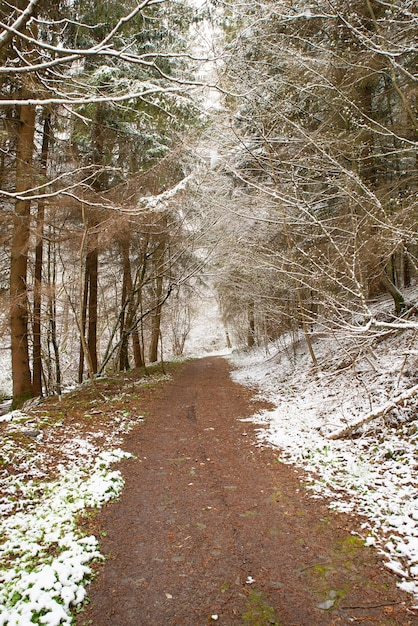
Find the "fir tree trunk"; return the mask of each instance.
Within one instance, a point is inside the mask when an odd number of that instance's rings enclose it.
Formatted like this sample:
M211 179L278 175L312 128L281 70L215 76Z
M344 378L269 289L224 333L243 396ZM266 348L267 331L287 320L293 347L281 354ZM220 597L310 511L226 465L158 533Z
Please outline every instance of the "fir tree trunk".
M155 305L152 320L151 336L149 354L149 358L151 363L158 361L158 347L160 338L161 326L162 297L163 285L163 271L165 248L165 243L163 240L157 248L156 255L157 256L155 265L157 274L155 280Z
M98 304L98 251L95 236L93 249L88 254L86 258L86 270L89 280L88 316L87 339L87 343L92 370L93 373L97 373L98 366L97 347L97 326Z
M135 366L136 368L140 368L144 366L144 360L141 347L141 343L138 330L136 327L132 334L133 351Z
M132 336L132 341L133 355L136 369L144 366L144 362L138 330L137 312L139 300L137 294L134 290L129 252L129 246L123 248L123 293L125 287L125 300L122 293L123 306L126 306L126 315L123 320L124 326L123 333L121 337L122 341L120 359L120 369L129 369L129 337ZM135 290L142 289L142 283Z
M161 299L162 294L163 280L162 276L158 276L156 280L156 293L155 291L156 304L152 319L152 325L150 345L149 356L150 362L153 363L158 360L158 347L160 338L161 318L161 312L162 308Z
M248 348L254 347L255 343L255 319L254 302L251 302L248 306L248 325L247 340L247 344Z
M89 234L88 241L88 251L86 257L85 269L89 284L88 297L87 342L87 346L89 354L90 371L90 375L98 372L97 338L98 310L98 264L99 256L98 247L99 241L98 232L99 218L96 209L89 210L88 219ZM99 103L96 108L95 117L95 121L92 128L92 147L93 163L96 165L103 165L104 150L105 109L103 104ZM100 169L93 182L93 189L98 192L102 191L106 186L103 171Z
M33 314L33 392L35 396L42 396L42 367L41 344L41 326L42 282L43 250L43 240L45 213L45 204L43 200L39 200L38 204L36 234L35 267L34 274L34 291ZM43 137L41 157L41 170L43 174L46 172L49 145L50 125L51 119L49 114L45 119L43 133Z
M128 339L129 335L125 327L125 323L127 320L127 315L128 299L132 297L132 288L131 271L129 255L129 242L122 244L122 268L123 272L122 289L121 315L120 318L120 340L119 363L119 369L122 371L129 369L128 346ZM128 330L129 328L129 319L128 321Z
M15 204L15 210L13 218L13 232L11 250L10 288L10 319L13 389L13 402L17 407L24 399L33 396L33 390L29 358L28 329L27 267L30 230L30 201L18 197ZM33 173L32 163L34 144L35 116L35 107L31 105L20 105L20 123L17 143L16 166L16 192L22 194L32 187Z
M80 336L81 334L80 343L79 368L78 373L78 381L80 384L83 380L84 368L85 346L85 336L87 316L88 291L89 289L89 280L88 273L85 267L84 280L82 291L81 313L80 318ZM80 287L81 290L81 284Z
M52 346L54 355L55 371L55 380L53 383L52 374L52 365L50 368L49 387L54 389L57 394L61 396L61 372L59 348L57 339L56 291L57 271L56 252L55 244L51 242L56 238L51 236L48 245L48 317L49 321L48 344Z

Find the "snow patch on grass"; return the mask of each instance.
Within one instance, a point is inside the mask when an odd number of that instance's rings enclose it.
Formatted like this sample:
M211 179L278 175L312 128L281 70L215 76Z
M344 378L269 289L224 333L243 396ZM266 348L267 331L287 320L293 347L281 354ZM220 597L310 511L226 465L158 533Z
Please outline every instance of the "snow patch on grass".
M0 521L0 560L2 564L0 572L0 625L15 626L34 623L55 626L72 623L71 607L81 605L85 596L84 581L93 574L89 564L95 559L102 559L95 536L83 536L76 522L86 509L101 507L106 502L119 495L123 486L121 472L109 470L111 465L130 455L119 449L110 451L105 451L88 459L85 454L81 455L82 466L75 464L70 468L60 467L58 478L53 481L24 480L18 476L11 477L8 491L10 502L2 502L5 508L16 511ZM90 449L88 442L77 442L82 450ZM15 501L12 493L19 493L19 498Z

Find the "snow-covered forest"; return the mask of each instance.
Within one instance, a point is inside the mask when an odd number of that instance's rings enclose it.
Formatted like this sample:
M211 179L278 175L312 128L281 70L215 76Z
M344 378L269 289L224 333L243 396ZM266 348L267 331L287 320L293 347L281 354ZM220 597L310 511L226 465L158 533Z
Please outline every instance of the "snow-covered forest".
M312 473L312 490L335 499L335 509L355 508L366 516L365 536L380 549L405 589L418 596L417 420L417 286L418 8L414 0L319 0L313 4L300 0L203 1L174 0L76 1L12 0L0 6L0 395L13 408L1 425L25 422L25 403L39 397L60 396L78 383L93 385L102 375L147 367L158 361L224 350L231 351L239 381L256 386L278 409L259 415L261 440L282 448L287 459ZM97 477L120 453L109 450L118 438L115 433L105 451L95 450L89 469L94 494ZM66 570L71 592L46 624L66 623L68 606L84 599ZM6 468L2 475L4 497L0 512L6 516L18 515ZM110 472L111 487L85 501L98 503L121 488L119 475ZM91 544L75 564L76 579L97 549ZM0 467L18 460L20 452L5 446ZM72 547L81 555L80 541L66 529ZM16 612L15 622L0 616L0 624L23 624ZM25 491L24 500L37 497L34 485ZM50 498L65 488L54 483Z

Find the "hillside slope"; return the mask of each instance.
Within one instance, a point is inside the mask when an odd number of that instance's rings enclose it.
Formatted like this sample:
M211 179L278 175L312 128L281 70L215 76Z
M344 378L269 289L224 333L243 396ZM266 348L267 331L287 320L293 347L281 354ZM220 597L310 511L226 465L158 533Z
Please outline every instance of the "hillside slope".
M364 516L363 534L369 544L375 544L384 555L387 567L399 577L399 586L416 596L418 602L418 448L417 394L398 404L391 410L381 411L394 398L400 398L418 384L417 330L401 331L395 329L370 336L359 327L357 332L314 335L313 346L320 368L314 368L302 335L295 337L285 336L270 347L268 352L236 353L231 358L237 369L235 379L242 383L257 387L261 396L274 403L275 409L261 412L255 419L260 424L259 441L282 449L281 458L304 468L308 475L313 497L330 497L330 506L340 511L355 511ZM383 297L375 306L377 315L388 318L391 302ZM333 440L329 437L368 417L368 423L349 432L347 436Z

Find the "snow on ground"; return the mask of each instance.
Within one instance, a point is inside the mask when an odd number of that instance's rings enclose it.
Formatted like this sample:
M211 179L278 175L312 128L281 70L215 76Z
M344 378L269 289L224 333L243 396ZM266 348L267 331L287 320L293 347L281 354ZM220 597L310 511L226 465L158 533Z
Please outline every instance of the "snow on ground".
M78 521L92 509L99 508L106 502L118 496L124 486L120 471L111 470L111 464L130 456L117 447L121 440L121 434L129 430L133 422L141 421L142 417L132 418L115 412L113 432L109 433L96 431L79 436L76 427L65 426L64 441L57 441L57 433L60 429L59 423L45 435L34 427L34 418L20 411L14 411L0 417L5 427L18 435L3 442L0 458L0 538L0 626L20 626L35 623L53 626L72 623L72 609L82 604L85 596L85 584L92 575L91 561L102 559L97 537L84 535ZM59 445L61 462L51 479L48 463L51 457L48 450ZM19 446L19 434L34 438L31 445ZM6 471L8 466L14 467L13 472Z
M70 606L76 606L82 603L85 595L84 580L91 572L89 561L101 558L96 536L82 536L76 525L76 518L87 508L98 507L119 494L123 486L123 481L119 471L110 471L108 466L126 456L120 449L98 454L87 467L74 466L70 469L63 468L57 480L50 482L36 482L32 480L19 484L20 495L16 512L3 519L0 525L0 531L4 539L0 551L2 563L7 565L0 573L1 586L0 595L0 624L19 625L34 623L34 618L39 617L39 623L54 626L60 624L72 624Z
M235 353L230 358L238 369L234 374L235 381L258 388L260 396L275 404L275 409L263 411L252 418L260 427L258 434L260 443L280 448L280 461L299 466L305 470L312 497L327 497L333 510L351 512L364 516L363 535L367 545L375 545L384 558L385 564L399 579L398 585L418 598L418 430L416 401L395 409L384 418L373 420L348 439L329 440L329 435L367 415L387 400L416 384L418 359L412 347L415 333L393 333L373 339L318 335L312 344L320 367L315 371L302 336L297 338L285 337L270 347L270 355L265 352Z

